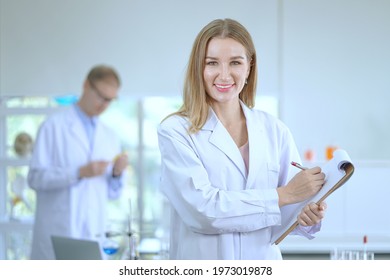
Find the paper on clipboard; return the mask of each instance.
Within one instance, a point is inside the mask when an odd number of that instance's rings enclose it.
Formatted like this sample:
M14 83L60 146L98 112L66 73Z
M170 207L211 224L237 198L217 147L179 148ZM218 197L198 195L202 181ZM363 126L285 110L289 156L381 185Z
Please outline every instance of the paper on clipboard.
M346 151L338 148L333 154L333 158L321 167L326 179L325 183L321 190L317 194L302 202L285 206L281 208L281 216L282 218L281 225L273 227L272 232L271 243L279 244L297 225L298 227L297 217L303 207L310 202L316 202L318 204L324 200L337 189L343 185L352 175L354 171L354 167L350 158Z

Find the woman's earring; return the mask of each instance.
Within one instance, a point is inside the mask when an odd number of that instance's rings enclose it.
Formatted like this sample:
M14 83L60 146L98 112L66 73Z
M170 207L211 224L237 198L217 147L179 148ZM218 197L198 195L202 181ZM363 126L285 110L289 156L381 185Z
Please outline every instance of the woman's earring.
M245 83L246 86L248 84L248 80L246 78Z

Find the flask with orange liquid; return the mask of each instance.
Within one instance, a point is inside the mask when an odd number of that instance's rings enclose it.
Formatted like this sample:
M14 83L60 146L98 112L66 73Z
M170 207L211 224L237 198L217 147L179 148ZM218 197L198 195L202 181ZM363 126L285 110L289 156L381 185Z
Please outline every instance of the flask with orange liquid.
M334 145L328 145L326 148L325 152L325 156L326 160L331 160L333 157L333 153L337 148L338 150L338 147Z

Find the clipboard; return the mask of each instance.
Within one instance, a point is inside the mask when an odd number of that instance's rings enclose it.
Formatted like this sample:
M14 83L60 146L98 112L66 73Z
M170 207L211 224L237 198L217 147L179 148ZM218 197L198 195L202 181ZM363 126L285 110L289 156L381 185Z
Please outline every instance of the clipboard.
M333 159L326 164L323 168L323 172L325 169L326 178L326 182L320 192L315 195L309 199L294 205L290 206L288 212L294 213L294 218L298 214L305 205L311 201L316 201L317 204L319 204L348 181L354 173L354 166L351 161L348 155L344 150L339 149L335 151L334 150ZM278 226L276 230L274 230L272 239L273 243L277 245L298 226L298 221L295 220L290 226L291 221L284 222L284 224L282 220L282 225Z

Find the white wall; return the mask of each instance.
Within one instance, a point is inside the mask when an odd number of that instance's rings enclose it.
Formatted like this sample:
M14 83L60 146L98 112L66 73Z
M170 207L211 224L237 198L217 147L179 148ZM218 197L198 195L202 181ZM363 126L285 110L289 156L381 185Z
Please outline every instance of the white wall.
M123 79L122 93L126 94L149 95L166 95L181 94L182 80L192 44L196 35L205 24L214 19L230 17L241 21L251 32L260 56L263 70L260 75L262 91L276 95L278 90L277 71L277 1L257 0L199 0L193 1L171 0L160 1L156 0L70 0L66 1L56 0L0 0L1 24L0 72L1 76L0 94L5 95L52 94L78 93L85 75L91 65L102 62L111 64L117 68Z
M312 148L317 152L318 160L323 160L325 147L330 144L335 144L349 152L352 159L390 159L390 131L389 127L390 115L390 0L330 0L324 1L312 0L283 1L283 32L282 73L283 101L282 117L292 130L300 149Z

